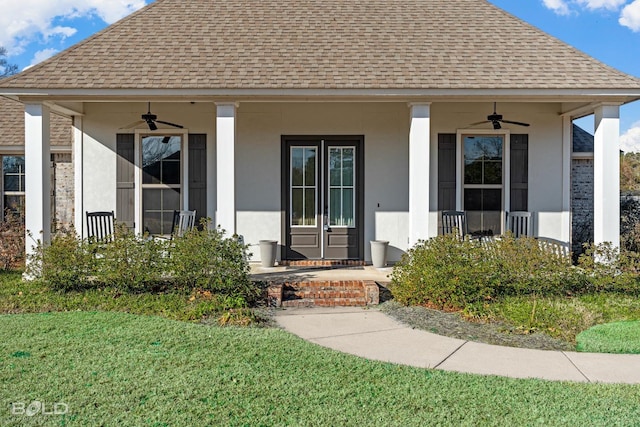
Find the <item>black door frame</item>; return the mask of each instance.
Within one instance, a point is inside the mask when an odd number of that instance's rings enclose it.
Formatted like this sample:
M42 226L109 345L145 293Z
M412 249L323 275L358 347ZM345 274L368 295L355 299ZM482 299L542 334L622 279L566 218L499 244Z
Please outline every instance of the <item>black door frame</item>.
M364 225L365 167L364 157L365 143L364 135L281 135L281 227L282 233L281 240L283 247L282 260L293 260L300 259L290 253L290 228L289 215L290 197L289 192L290 176L289 157L290 147L297 142L318 142L321 152L332 142L346 144L351 141L358 147L356 151L356 177L357 181L356 190L356 206L357 212L356 217L358 233L358 257L350 259L364 260L364 235L365 229ZM318 201L316 215L322 217L324 208ZM319 183L319 191L326 192L326 185ZM319 161L319 168L326 168L325 161ZM324 145L320 143L324 140ZM321 234L325 232L321 230Z

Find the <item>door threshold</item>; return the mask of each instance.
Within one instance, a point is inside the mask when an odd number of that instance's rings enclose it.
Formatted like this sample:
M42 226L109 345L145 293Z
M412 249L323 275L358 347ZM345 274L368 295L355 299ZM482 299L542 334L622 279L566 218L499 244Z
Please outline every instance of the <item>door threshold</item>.
M362 260L283 260L278 263L282 266L299 267L320 267L343 266L365 266L366 262Z

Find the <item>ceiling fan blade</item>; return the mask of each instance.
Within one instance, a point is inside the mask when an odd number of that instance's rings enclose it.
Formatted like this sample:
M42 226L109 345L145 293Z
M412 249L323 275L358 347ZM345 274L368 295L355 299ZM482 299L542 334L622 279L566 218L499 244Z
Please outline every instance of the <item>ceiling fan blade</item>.
M178 128L185 128L181 125L180 125L164 121L160 120L156 120L157 123L161 123L164 124Z
M513 121L505 120L500 120L504 123L513 124L521 126L524 126L527 127L531 125L527 123Z
M128 129L136 127L140 125L141 124L145 123L145 121L141 120L134 122L120 128L118 129Z
M483 120L485 121L482 121L470 124L469 126L473 126L481 124L489 123L492 121L487 120Z

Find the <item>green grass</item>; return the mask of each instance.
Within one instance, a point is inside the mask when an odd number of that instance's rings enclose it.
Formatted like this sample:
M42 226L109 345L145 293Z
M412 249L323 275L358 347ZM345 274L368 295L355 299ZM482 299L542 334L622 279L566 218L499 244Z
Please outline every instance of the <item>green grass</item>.
M279 330L259 328L222 328L168 320L160 317L98 312L75 312L0 316L0 399L4 409L0 411L0 425L126 425L130 426L199 425L474 425L633 425L640 419L640 386L567 383L487 377L405 367L360 359L316 346ZM11 402L31 402L35 399L50 405L61 401L69 406L67 415L11 415Z
M125 293L112 288L93 289L82 291L57 292L50 290L37 281L29 282L21 281L21 272L0 272L0 313L7 314L70 311L118 311L136 314L159 315L170 319L188 321L199 321L207 317L218 315L227 302L223 299L215 296L206 296L201 293L195 293L179 289L171 289L158 293Z
M614 353L640 354L640 321L624 321L597 325L587 330L580 333L577 337L577 350L587 352Z
M478 310L479 316L497 319L523 330L532 330L539 331L574 344L579 333L588 329L595 325L612 322L634 320L640 320L640 298L627 295L611 293L601 293L597 294L572 297L540 297L536 298L529 296L507 297L492 303Z

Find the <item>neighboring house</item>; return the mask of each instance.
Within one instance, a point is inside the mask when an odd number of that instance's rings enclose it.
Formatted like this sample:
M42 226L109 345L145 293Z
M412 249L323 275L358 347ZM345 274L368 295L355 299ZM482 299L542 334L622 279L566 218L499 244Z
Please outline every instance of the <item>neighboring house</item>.
M534 213L534 234L567 242L571 240L571 195L572 119L594 113L594 240L619 243L619 106L640 99L640 80L605 65L482 0L380 0L303 2L292 0L262 1L159 0L47 61L0 82L0 93L25 104L27 229L49 230L48 193L49 121L51 110L74 118L75 223L82 232L83 211L115 209L117 218L137 231L167 232L173 209L195 209L231 233L242 235L246 243L257 244L262 238L281 242L280 259L341 259L370 260L369 240L389 240L392 261L418 241L438 234L440 211L447 209L467 210L471 232L501 234L506 212L523 209ZM526 126L486 118L495 111L506 120L530 124Z
M0 213L9 210L20 210L24 209L25 193L25 185L28 178L25 168L25 146L24 105L19 102L0 96ZM51 114L51 148L50 152L51 170L51 209L53 226L68 227L74 223L74 180L73 176L71 119L57 114Z
M573 132L571 202L572 220L572 252L581 254L584 243L593 242L594 228L593 230L594 186L594 163L593 159L594 143L594 138L591 134L574 124Z

